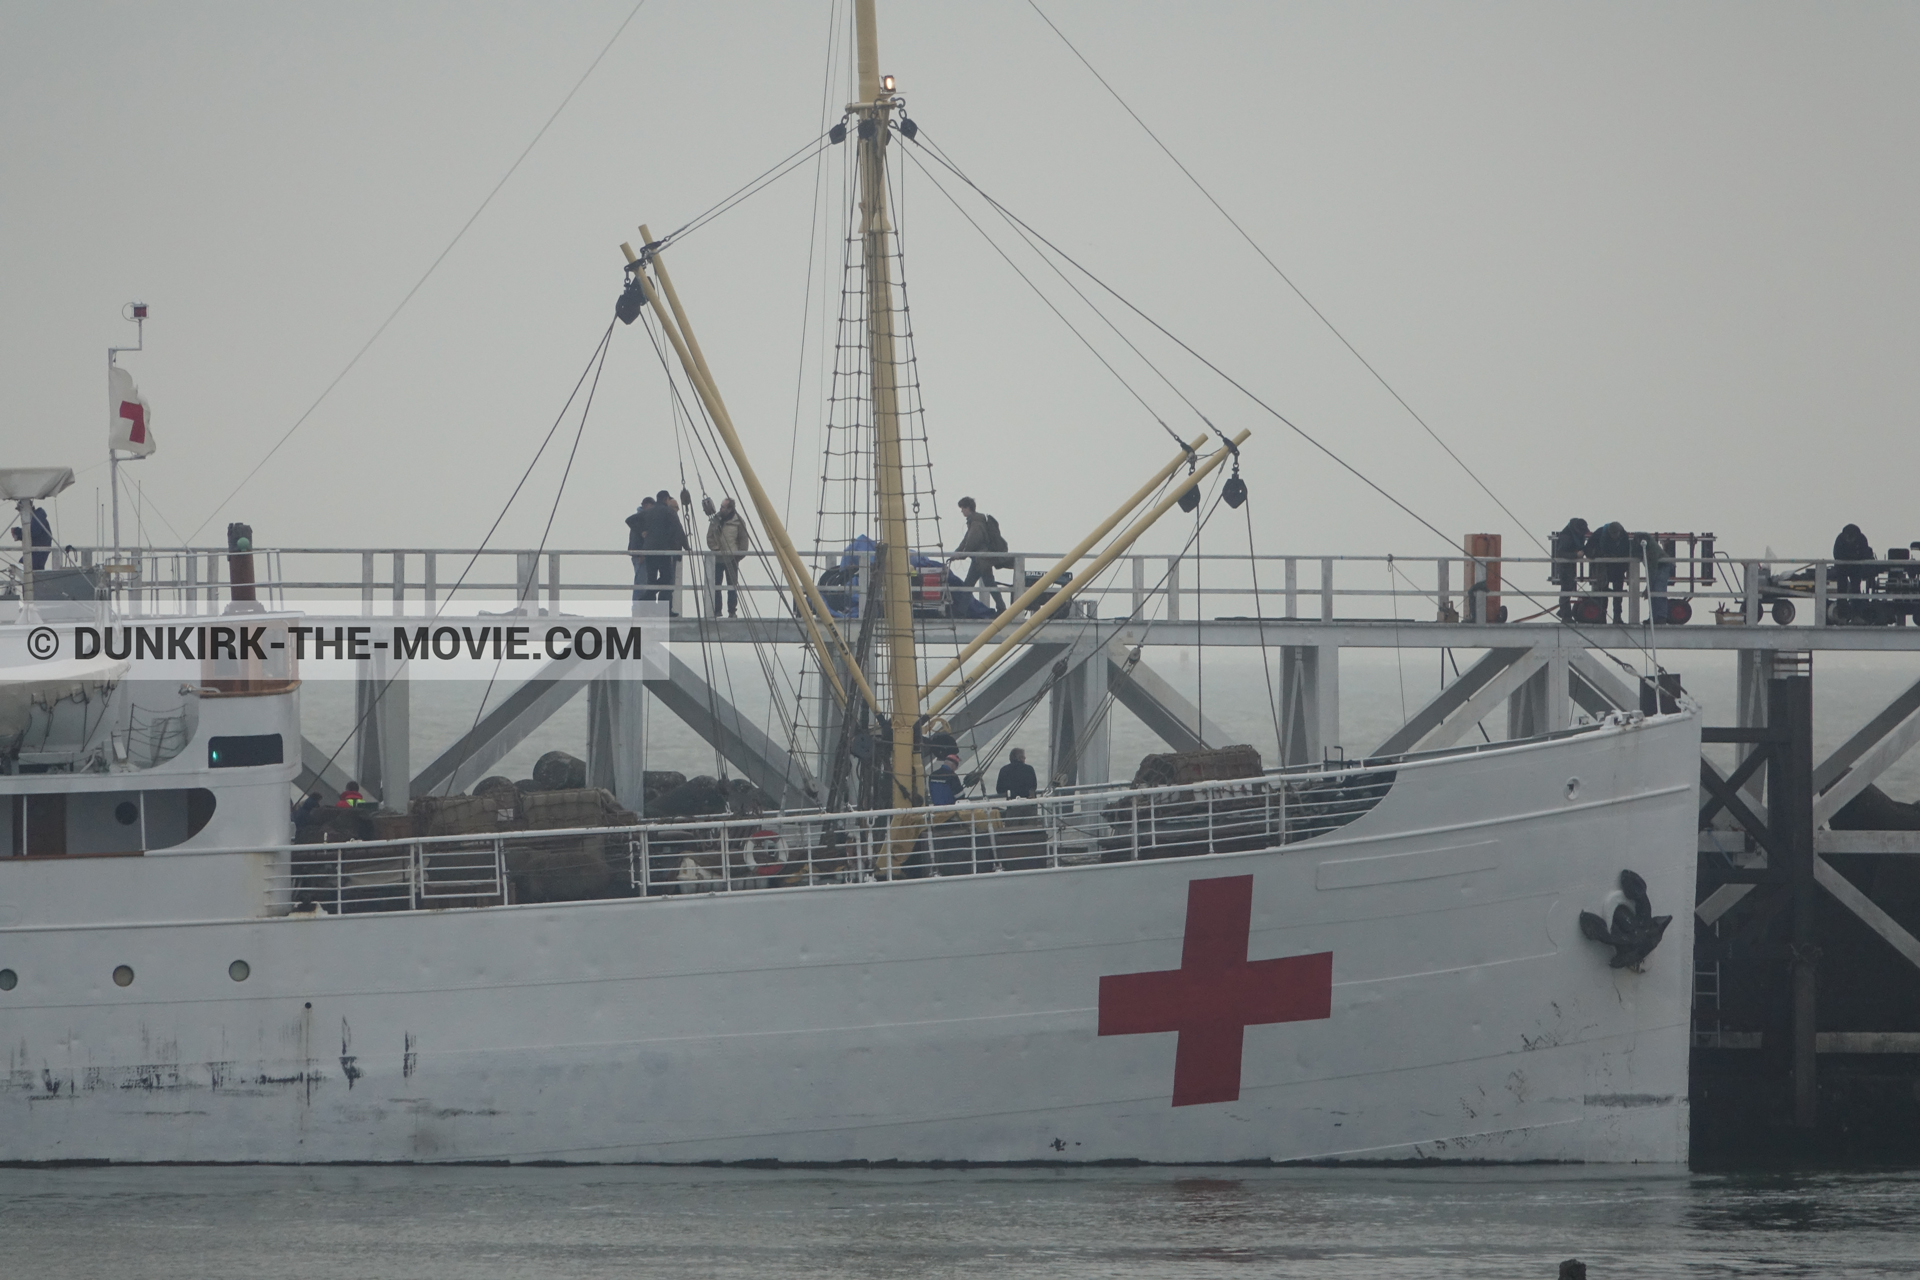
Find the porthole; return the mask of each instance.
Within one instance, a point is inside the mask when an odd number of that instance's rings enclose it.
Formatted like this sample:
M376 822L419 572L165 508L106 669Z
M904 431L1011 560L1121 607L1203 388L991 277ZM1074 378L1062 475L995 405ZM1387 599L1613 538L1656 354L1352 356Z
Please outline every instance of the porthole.
M0 991L12 991L17 985L18 981L17 974L10 968L0 969Z
M122 964L113 969L112 978L115 984L123 988L131 985L135 977L134 971L130 966Z
M133 801L123 801L116 806L114 813L116 820L120 825L131 826L137 823L139 819L139 808Z
M236 982L244 982L250 975L250 965L244 960L235 959L228 968L229 977Z
M1565 787L1566 799L1570 801L1576 800L1580 794L1581 784L1579 777L1568 778Z

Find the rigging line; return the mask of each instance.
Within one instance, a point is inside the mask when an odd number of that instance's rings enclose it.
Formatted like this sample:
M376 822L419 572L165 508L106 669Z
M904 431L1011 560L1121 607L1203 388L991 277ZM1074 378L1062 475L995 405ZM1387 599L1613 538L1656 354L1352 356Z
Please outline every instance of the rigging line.
M1477 474L1357 349L1340 330L1304 293L1134 110L1039 6L1036 0L1028 0L1029 5L1112 97L1225 220L1330 332L1494 503L1545 552L1545 546Z
M610 320L573 389L523 474L479 545L474 551L456 581L448 590L444 601L435 610L435 620L442 616L474 567L485 548L540 460L590 372L594 369L596 360L602 363L616 322ZM315 775L317 782L359 732L399 675L398 668L368 700L367 706ZM483 694L481 713L477 713L474 725L479 723L480 714L484 712L485 698ZM442 794L450 794L453 774L449 773L447 781L448 792ZM302 800L315 792L310 786L303 792ZM490 679L488 688L489 692L493 683Z
M1025 231L1006 215L1006 211L995 208L1003 220L1081 301L1098 318L1210 429L1213 425L1206 415L1154 361L1061 270L1057 263L1038 249ZM928 147L944 156L944 151L923 126L911 141Z
M1390 554L1387 558L1388 584L1388 592L1393 619L1395 624L1394 631L1396 662L1399 684L1402 720L1404 725L1409 719L1406 704L1406 692L1403 648L1398 615L1398 593L1394 583L1395 568L1393 558Z
M638 0L633 8L534 136L422 275L370 337L319 395L227 496L220 501L193 532L194 537L224 509L321 405L407 306L510 179L559 117L648 0Z
M1279 411L1149 315L1009 209L1004 214L1028 230L1057 255L1132 312L1289 429L1452 548L1453 539ZM936 150L927 151L934 158L991 205L1005 209L953 163ZM1600 651L1624 670L1633 673L1633 668L1596 642L1574 622L1565 624L1592 648ZM1544 602L1525 588L1516 588L1512 593L1537 605ZM1644 653L1644 648L1629 630L1625 635L1629 646Z
M1185 559L1191 549L1198 566L1201 531L1215 515L1224 496L1223 480L1216 475L1213 499L1202 509L1196 507L1194 531L1182 546L1179 555L1170 559L1168 568L1154 587L1155 592L1163 589L1172 574L1174 563ZM1093 727L1103 726L1118 696L1110 684L1098 710L1090 714L1088 728L1076 741L1073 748L1073 758L1077 763L1082 748L1090 740ZM1206 748L1204 709L1204 667L1197 673L1199 697L1196 708L1196 722L1192 728L1193 736ZM1111 635L1117 637L1127 624L1131 623L1137 611L1132 609L1119 619ZM1143 647L1152 628L1152 620L1141 617L1143 628L1139 647ZM1197 626L1196 631L1204 658L1204 629ZM1199 575L1196 571L1196 610L1199 597ZM1109 589L1117 590L1109 579L1110 588L1103 588L1101 595L1103 601ZM1175 476L1168 483L1178 482Z
M1194 607L1196 627L1196 712L1201 728L1205 725L1204 704L1206 684L1204 671L1205 653L1204 598L1204 559L1200 540L1205 519L1196 505L1193 540L1194 552ZM1206 516L1211 517L1213 509L1209 508Z
M723 453L718 462L708 447L709 442L698 428L697 423L706 422L704 402L695 399L702 413L698 420L687 405L665 355L665 349L653 326L653 319L648 315L645 329L667 382L672 404L687 419L689 436L698 450L707 457L709 467L721 485L739 491L738 477L732 474L728 457ZM792 683L785 679L785 669L769 662L761 638L749 630L750 642L770 689L782 687L792 690ZM781 719L791 741L796 730L788 717L782 715ZM749 610L756 608L752 595L748 593ZM676 418L676 448L679 444L678 427ZM780 671L780 680L772 673ZM798 690L792 692L798 702ZM711 422L706 425L711 432Z
M537 575L539 556L543 553L589 417L595 393L610 347L612 324L602 340L593 377L569 454L539 543L534 552L533 574ZM505 658L498 659L476 708L476 714L468 734L477 729ZM449 795L455 772L450 770L447 781ZM519 608L527 608L527 599L521 598L516 603ZM382 688L381 695L392 682L391 678ZM377 697L369 704L369 714Z
M657 251L706 226L799 167L816 154L833 145L823 133L798 148L759 176L681 226L647 247Z
M1276 694L1265 640L1264 617L1261 591L1258 579L1258 561L1251 518L1251 500L1242 503L1246 518L1249 553L1248 560L1252 576L1255 616L1261 641L1260 655L1276 737L1277 757L1280 763L1285 764L1285 743L1281 723L1280 704Z
M1095 274L989 195L947 159L930 150L931 155L987 201L1030 232L1056 254L1147 323L1304 440L1421 525L1452 546L1451 538L1336 453L1150 316Z
M823 176L826 168L825 150L816 153L813 197L810 203L809 252L803 300L800 350L797 364L788 476L782 514L783 522L791 525L790 517L806 364L807 335L811 328L812 284L816 243L818 239ZM837 16L837 0L829 5L827 53L823 75L820 120L823 125L830 112L831 85L835 59Z
M1149 414L1158 423L1178 440L1178 434L1172 432L1155 409L1040 289L927 169L912 152L905 152L928 179L1028 287Z

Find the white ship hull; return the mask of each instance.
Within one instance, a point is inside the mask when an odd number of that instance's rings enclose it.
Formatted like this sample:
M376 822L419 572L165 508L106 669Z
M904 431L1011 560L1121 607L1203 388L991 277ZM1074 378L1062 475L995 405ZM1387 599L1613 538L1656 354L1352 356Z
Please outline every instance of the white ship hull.
M273 854L190 854L61 864L0 859L0 961L19 981L0 997L0 1159L11 1161L1210 1161L1440 1159L1684 1162L1698 721L1680 715L1404 767L1378 806L1330 835L1265 851L891 882L439 911L86 924L80 873L119 906L162 874L244 884L257 901ZM1607 912L1622 867L1639 871L1672 927L1640 971L1608 968L1609 950L1580 936L1579 911ZM1234 896L1250 896L1246 960L1329 955L1285 970L1284 1022L1236 1005ZM1128 1031L1127 1022L1172 1017L1189 1030ZM1217 1100L1175 1102L1176 1057L1187 1086ZM1207 904L1198 940L1187 927L1190 893ZM1108 981L1184 968L1189 977ZM123 964L138 976L123 989L110 976Z

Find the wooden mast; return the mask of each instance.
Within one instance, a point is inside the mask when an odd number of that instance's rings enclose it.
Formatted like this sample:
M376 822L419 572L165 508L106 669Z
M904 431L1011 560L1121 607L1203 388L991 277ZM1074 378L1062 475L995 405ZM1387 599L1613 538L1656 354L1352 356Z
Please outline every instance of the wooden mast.
M903 808L925 803L922 765L913 743L920 705L912 610L910 547L898 397L887 200L886 149L892 105L892 91L883 86L879 71L875 0L856 0L856 29L858 49L858 156L864 266L868 295L868 330L874 441L874 469L882 558L878 568L881 590L880 638L884 642L891 735L891 808Z

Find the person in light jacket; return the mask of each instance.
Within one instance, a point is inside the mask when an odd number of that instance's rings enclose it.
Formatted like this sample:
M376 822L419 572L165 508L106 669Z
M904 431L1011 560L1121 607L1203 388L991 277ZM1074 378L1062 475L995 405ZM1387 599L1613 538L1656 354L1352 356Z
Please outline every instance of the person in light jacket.
M722 586L727 584L727 617L736 617L738 608L739 566L744 555L749 549L749 540L745 522L738 513L734 499L724 498L710 518L706 537L707 549L715 554L713 615L719 617L721 606Z

